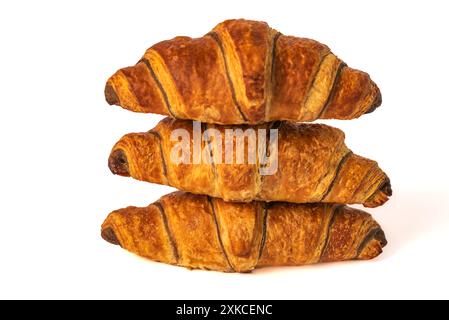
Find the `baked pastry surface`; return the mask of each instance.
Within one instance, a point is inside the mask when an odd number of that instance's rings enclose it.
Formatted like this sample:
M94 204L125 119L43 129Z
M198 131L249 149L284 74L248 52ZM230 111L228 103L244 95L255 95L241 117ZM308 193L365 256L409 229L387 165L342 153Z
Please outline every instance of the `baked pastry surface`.
M268 123L255 126L227 126L208 124L203 124L203 133L212 128L223 139L215 139L211 136L209 142L201 138L201 153L211 153L210 162L194 163L193 158L198 151L194 150L194 124L190 121L165 118L152 130L142 133L131 133L124 136L114 145L109 157L109 168L115 174L132 177L139 180L172 186L178 189L198 194L204 194L230 201L282 201L298 203L313 203L320 202L346 204L362 204L367 207L376 207L385 203L392 192L389 178L379 167L375 161L361 157L351 152L344 143L344 134L341 130L322 124L298 124L287 122ZM267 159L260 159L258 152L255 163L238 163L234 156L231 163L226 163L225 154L226 129L255 130L264 129L266 133L276 129L279 137L273 140L265 139L267 150L277 141L276 154L270 154ZM171 134L178 129L185 130L189 137L190 162L184 163L173 163L173 153L179 141L171 139ZM272 175L261 175L261 169L278 168ZM245 150L249 150L248 139L244 139ZM237 151L237 144L234 137L234 155ZM257 143L261 142L260 136L256 135Z
M102 226L102 237L107 241L120 246L131 252L153 260L194 269L204 269L228 272L249 272L255 268L269 266L291 266L347 260L365 260L374 258L380 254L387 243L384 233L379 225L369 214L343 205L329 204L303 204L252 202L248 203L233 203L202 195L197 195L181 192L175 192L164 197L145 208L132 207L116 210L109 214Z
M208 123L229 124L255 124L279 120L306 122L322 119L352 119L373 111L381 104L381 93L367 73L349 67L331 52L328 47L314 40L283 35L262 22L241 20L226 20L219 24L210 32L201 38L179 37L158 43L149 48L137 65L120 69L108 79L105 88L105 95L107 102L136 112L155 113L182 119L192 119Z

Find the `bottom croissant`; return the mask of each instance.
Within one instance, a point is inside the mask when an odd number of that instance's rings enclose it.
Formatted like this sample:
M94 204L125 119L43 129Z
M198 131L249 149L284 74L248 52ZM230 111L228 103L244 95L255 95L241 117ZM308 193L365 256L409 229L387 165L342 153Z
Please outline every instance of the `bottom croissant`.
M130 207L117 210L109 214L102 226L101 236L107 241L120 246L129 251L153 260L194 269L203 269L230 272L248 272L258 267L271 266L292 266L335 261L372 259L382 253L382 249L387 243L384 233L378 223L367 213L343 205L329 204L305 204L252 202L248 203L226 202L220 199L180 192L176 192L165 196L147 207Z

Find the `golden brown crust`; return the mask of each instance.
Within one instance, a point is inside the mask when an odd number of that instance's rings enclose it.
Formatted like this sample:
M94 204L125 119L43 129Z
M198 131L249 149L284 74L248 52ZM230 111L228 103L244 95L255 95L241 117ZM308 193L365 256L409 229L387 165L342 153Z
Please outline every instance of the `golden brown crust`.
M137 112L157 113L181 119L193 119L208 123L231 124L255 124L277 120L312 121L318 118L352 119L373 111L381 102L380 91L366 73L346 67L342 61L332 54L327 46L313 40L282 35L263 22L244 20L228 20L219 24L208 34L200 38L179 37L158 43L148 49L142 59L134 66L121 69L108 79L105 89L106 102Z
M166 92L170 103L173 116L181 118L190 118L194 119L206 116L214 122L219 116L219 112L224 110L226 106L233 106L232 89L226 77L225 64L219 47L213 39L209 37L198 39L193 39L186 37L178 37L172 40L160 42L148 50L144 57L152 64L157 76L160 75L162 69L166 69L167 73L166 78L159 79ZM240 115L235 108L226 111L230 113L222 116L229 117L229 121L239 121ZM160 60L154 58L160 56Z
M102 236L105 240L114 244L118 244L130 251L135 252L144 257L157 261L161 261L166 263L177 264L178 260L177 253L172 244L169 233L164 221L164 218L156 204L145 208L129 207L112 212L102 227Z
M258 157L255 163L238 164L235 157L235 137L232 163L228 164L224 159L225 143L221 145L221 163L218 161L193 163L193 122L166 118L148 133L130 133L121 138L112 149L109 161L109 167L113 173L132 177L139 180L169 185L184 191L218 197L230 201L283 201L299 203L324 202L346 204L358 203L370 207L379 206L386 202L391 194L391 186L388 178L375 161L352 154L344 142L344 134L341 130L320 124L295 124L287 122L278 122L278 170L272 175L260 175L261 161ZM170 157L178 142L170 139L171 132L181 128L189 133L190 156L189 163L174 163ZM215 129L225 142L225 134L227 128L254 129L257 134L257 129L270 129L275 123L253 126L238 126L203 125L203 129ZM211 153L214 158L220 154L219 144L214 140L209 144L200 138L202 151ZM245 150L248 150L248 140L244 139Z
M387 244L381 227L366 212L332 204L302 204L279 203L267 204L262 202L240 203L229 203L220 199L180 192L176 192L163 197L157 202L145 208L129 207L112 212L102 225L102 235L107 241L121 245L124 249L153 260L195 269L207 269L228 272L248 272L257 267L311 264L315 263L358 259L365 260L374 258L382 252L382 248Z
M163 97L153 77L151 77L149 69L145 65L144 63L137 63L134 67L124 68L121 70L128 82L131 90L134 94L139 105L143 111L151 110L151 112L162 114L169 112L164 102Z
M302 107L311 88L322 61L329 52L327 47L313 40L288 36L280 36L276 43L272 81L273 91L273 95L268 120L293 120L302 121Z
M367 73L349 68L350 67L343 66L337 79L336 85L327 105L323 110L320 116L324 119L347 119L356 118L365 113L371 112L381 104L381 96L380 91L376 85L371 80Z
M173 239L179 258L177 264L182 266L216 270L231 271L226 257L223 253L220 237L216 230L216 219L210 204L205 197L191 197L189 201L180 201L174 193L160 199L160 205L166 215L168 229Z
M366 213L349 207L338 207L331 222L331 226L327 235L327 244L321 255L320 261L325 262L331 262L337 260L344 260L352 256L360 257L361 254L365 259L369 253L375 253L380 254L383 246L381 242L386 243L385 239L380 238L376 238L380 245L379 247L380 251L372 251L371 242L377 234L381 232L380 226L373 219L366 219L370 216ZM349 228L353 232L348 232Z
M215 198L208 198L217 218L217 224L224 250L230 265L233 270L239 272L250 270L257 264L260 256L260 251L264 242L264 232L266 220L266 205L262 202L256 202L244 203L220 201ZM182 196L188 199L188 196Z

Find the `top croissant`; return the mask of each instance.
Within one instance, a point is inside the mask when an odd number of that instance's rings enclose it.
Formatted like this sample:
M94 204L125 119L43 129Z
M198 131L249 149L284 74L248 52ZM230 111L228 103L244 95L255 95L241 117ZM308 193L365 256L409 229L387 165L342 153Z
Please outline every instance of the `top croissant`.
M120 69L108 79L105 89L106 102L137 112L162 114L181 119L189 119L218 124L255 124L278 120L286 120L307 122L319 119L352 119L373 111L381 104L381 93L367 73L349 67L331 52L328 47L314 40L283 35L263 22L244 20L228 20L219 24L210 32L201 38L179 37L157 43L147 50L141 60L134 66Z

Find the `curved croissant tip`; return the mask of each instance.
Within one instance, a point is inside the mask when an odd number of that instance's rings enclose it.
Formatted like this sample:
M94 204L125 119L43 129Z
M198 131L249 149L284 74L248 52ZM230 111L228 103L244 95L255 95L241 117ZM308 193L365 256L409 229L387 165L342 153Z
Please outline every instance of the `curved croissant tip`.
M388 196L392 196L393 193L391 185L390 179L387 179L380 188L380 190Z
M364 113L367 114L374 112L382 103L382 95L380 91L376 85L376 94L373 102L370 108Z
M110 155L108 161L108 166L110 170L113 174L115 174L128 177L130 175L129 171L129 167L127 157L125 153L122 149L115 149Z
M379 225L378 227L370 232L362 243L358 251L357 258L363 260L367 260L372 259L378 256L382 253L383 249L388 243L386 239L384 232Z
M108 104L111 105L119 105L119 100L117 95L113 87L108 83L107 83L104 90L105 98Z
M392 196L392 191L391 184L389 178L387 178L379 187L373 195L366 201L362 204L366 207L372 208L377 207L382 205L388 201L390 196Z
M386 238L385 234L383 230L379 228L377 232L375 233L373 238L379 242L382 248L384 248L388 243L387 239Z
M116 245L120 245L120 243L112 227L107 227L101 230L101 237L106 241L112 244Z

